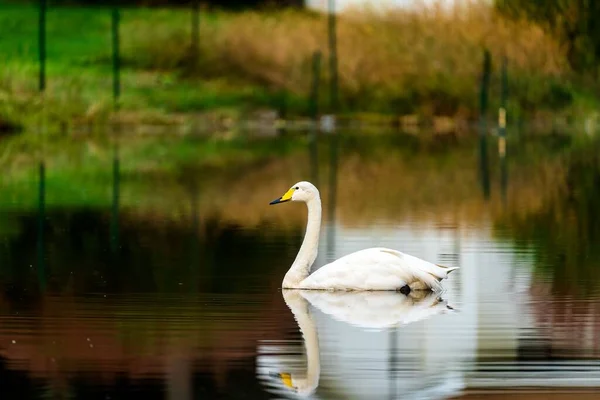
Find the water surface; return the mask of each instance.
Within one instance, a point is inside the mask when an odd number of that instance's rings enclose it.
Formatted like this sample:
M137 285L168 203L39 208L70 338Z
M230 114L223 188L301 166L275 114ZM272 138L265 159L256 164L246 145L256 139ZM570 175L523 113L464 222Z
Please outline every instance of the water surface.
M294 137L274 138L285 151L239 166L207 166L200 160L159 172L153 167L139 169L122 152L117 164L110 157L98 172L86 174L46 164L43 186L38 183L38 165L31 164L31 178L3 184L5 199L0 214L0 380L3 398L144 399L294 398L298 395L286 383L324 399L431 399L497 397L550 398L595 396L600 385L600 252L595 244L600 238L600 168L598 144L561 137L524 138L510 142L506 160L498 157L493 140L482 158L477 140L457 138L416 138L402 134L363 135L350 133L313 140ZM444 284L445 291L438 296L384 294L283 293L279 286L302 241L306 209L300 204L267 205L298 180L312 180L322 191L324 219L316 268L353 251L372 246L391 247L439 264L461 267ZM189 140L189 151L202 144ZM150 154L144 165L156 166Z

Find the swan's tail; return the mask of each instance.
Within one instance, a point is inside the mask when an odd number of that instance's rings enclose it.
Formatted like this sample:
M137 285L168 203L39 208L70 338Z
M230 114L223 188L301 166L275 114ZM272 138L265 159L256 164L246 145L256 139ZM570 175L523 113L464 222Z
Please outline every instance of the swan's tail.
M438 264L435 265L437 266L444 269L446 272L446 274L448 274L453 271L461 268L459 267L450 267Z

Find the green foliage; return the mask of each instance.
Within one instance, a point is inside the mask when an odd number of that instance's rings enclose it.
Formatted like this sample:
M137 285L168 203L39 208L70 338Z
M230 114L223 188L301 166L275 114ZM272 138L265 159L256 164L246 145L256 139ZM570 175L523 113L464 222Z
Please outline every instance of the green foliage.
M586 110L597 107L598 97L587 81L574 77L556 40L531 23L510 23L484 4L465 8L460 19L438 12L393 13L385 17L363 13L340 18L338 22L340 112L349 115L364 112L388 114L476 118L478 110L477 93L483 47L492 51L492 77L489 110L497 109L499 97L499 63L504 55L509 59L509 118L528 117L537 111L570 112L579 107ZM122 85L121 110L126 113L128 122L169 124L183 121L182 115L200 112L211 117L241 118L258 109L278 109L290 117L309 114L309 95L312 79L311 57L316 49L326 53L326 18L301 11L282 11L234 13L210 11L201 15L199 53L196 58L190 51L190 14L187 8L123 8L121 17ZM0 37L11 38L0 42L3 67L0 71L0 131L22 126L31 131L38 130L42 118L50 121L50 130L63 132L73 125L102 125L111 117L112 109L110 11L107 7L50 7L47 20L48 38L48 85L43 108L38 92L37 37L38 11L34 5L7 3L0 0ZM329 100L327 61L322 63L319 110L325 110Z
M38 129L41 118L45 118L51 123L50 129L56 130L74 123L104 123L110 113L112 101L111 39L110 34L111 15L109 8L49 7L47 19L47 74L48 84L43 112L37 91L38 67L38 11L35 5L12 4L0 1L0 36L11 40L0 40L0 53L4 65L0 72L0 130L13 130L21 126L33 131ZM279 93L247 80L241 80L234 75L220 76L185 76L184 69L188 46L175 46L174 42L188 43L189 35L186 31L189 20L189 11L180 9L160 10L140 8L123 10L121 31L123 67L121 73L122 90L121 107L129 112L129 119L142 123L164 120L169 122L169 115L180 112L213 111L217 113L227 113L233 108L240 111L277 104ZM161 43L169 42L158 59L156 53L147 51L153 40ZM306 101L292 95L289 103L294 111L304 109ZM213 18L203 15L203 27Z

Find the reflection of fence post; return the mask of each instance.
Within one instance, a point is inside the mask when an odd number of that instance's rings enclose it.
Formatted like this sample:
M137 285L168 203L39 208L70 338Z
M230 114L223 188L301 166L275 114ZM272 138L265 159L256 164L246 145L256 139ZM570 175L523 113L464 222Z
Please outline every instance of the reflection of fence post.
M115 151L113 162L113 176L112 199L111 222L110 227L111 249L114 255L117 254L119 246L119 214L120 192L120 162L117 149Z
M46 192L46 182L45 165L42 160L39 165L38 199L38 226L37 249L37 268L38 276L42 290L42 292L45 288L46 283L45 260L45 245L44 241L45 219L45 205L46 200L45 196Z
M487 135L486 116L488 101L489 89L491 70L491 56L489 50L486 49L484 52L484 58L483 67L480 90L480 135Z
M312 62L312 83L309 102L309 114L312 120L309 142L310 161L311 169L311 180L318 188L318 136L317 138L318 128L319 102L320 76L321 62L321 54L319 50L313 53Z
M507 59L505 55L502 62L501 73L501 98L498 118L499 132L499 153L501 157L505 157L506 145L506 132L507 102L508 88L507 65Z
M338 72L337 49L337 44L335 0L329 0L328 30L329 42L330 70L330 104L332 113L336 113L338 108Z
M112 9L112 34L113 66L113 100L116 108L118 105L121 90L120 85L120 41L119 28L120 18L118 6Z
M491 58L489 50L485 49L484 54L483 69L482 74L480 92L480 135L480 170L482 182L482 187L485 199L489 198L490 192L488 159L487 152L487 133L486 114L488 102L488 97L491 69Z
M194 63L196 63L199 54L200 32L200 7L199 0L192 0L191 25L191 58Z
M189 240L189 263L188 270L190 282L199 282L198 273L202 270L200 238L200 212L198 204L199 202L199 193L200 189L197 177L195 175L192 179L189 192L190 196L190 203L192 223L192 229ZM198 285L188 285L188 290L192 291L197 289Z
M398 366L398 359L397 354L398 350L397 341L397 327L392 327L389 332L390 333L389 338L390 345L388 347L388 353L389 357L388 362L388 378L390 387L389 388L390 398L396 398L398 393L396 382L397 384Z
M505 55L502 62L501 77L501 103L499 111L499 128L498 149L500 157L501 179L501 194L503 203L505 206L506 202L508 180L508 169L506 155L506 135L508 86L507 65L507 59Z
M112 29L113 71L113 100L114 110L117 114L116 124L113 134L115 135L113 164L112 167L113 173L111 221L110 226L110 239L111 249L114 256L118 255L119 241L119 214L120 192L120 168L119 149L120 123L118 113L120 106L119 102L121 93L120 70L120 14L118 6L112 9Z
M500 159L500 179L501 195L503 203L503 205L506 205L507 196L508 182L508 169L507 158L503 155Z
M39 90L43 92L46 87L46 24L47 4L47 0L40 0L39 5L39 36L38 40L39 63Z
M312 69L313 75L310 99L309 112L311 117L316 124L319 112L319 97L320 75L321 54L320 51L316 51L313 55L312 62Z
M330 147L329 162L329 186L328 212L327 243L327 256L334 260L335 257L335 239L336 210L338 171L338 149L340 140L339 135L331 135L329 143Z
M39 75L38 87L42 97L42 107L40 119L41 123L40 130L42 134L42 148L39 166L38 199L38 226L37 249L37 267L38 277L42 291L44 291L46 285L44 232L45 228L46 176L45 169L44 154L46 119L45 121L46 113L44 93L46 88L46 28L47 6L47 0L39 0L39 30L38 35Z

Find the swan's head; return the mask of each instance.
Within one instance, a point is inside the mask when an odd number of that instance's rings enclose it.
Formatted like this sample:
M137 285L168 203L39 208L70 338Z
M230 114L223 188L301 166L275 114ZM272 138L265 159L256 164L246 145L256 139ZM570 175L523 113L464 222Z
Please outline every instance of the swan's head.
M319 198L319 191L314 185L309 182L305 181L301 181L292 186L284 195L270 203L271 205L276 204L282 203L290 201L297 201L308 202L316 198Z

